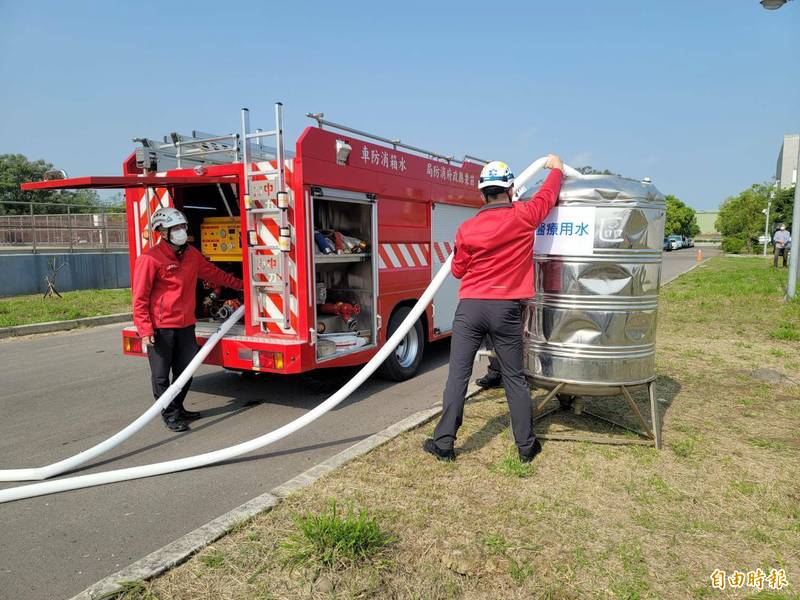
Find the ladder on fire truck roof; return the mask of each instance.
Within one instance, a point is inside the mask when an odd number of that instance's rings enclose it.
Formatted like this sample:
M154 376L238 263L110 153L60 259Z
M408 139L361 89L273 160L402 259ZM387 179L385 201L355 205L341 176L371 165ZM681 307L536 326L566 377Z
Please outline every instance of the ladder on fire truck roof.
M136 150L137 166L147 171L156 172L176 168L183 168L200 165L219 165L240 162L242 154L240 134L216 135L193 130L190 135L173 132L163 137L161 142L146 138L134 138L134 142L140 143L141 147ZM256 134L255 141L250 143L249 153L251 160L276 160L278 149L261 143L260 137ZM293 153L289 152L284 154L289 158L293 158ZM256 133L262 132L259 128Z

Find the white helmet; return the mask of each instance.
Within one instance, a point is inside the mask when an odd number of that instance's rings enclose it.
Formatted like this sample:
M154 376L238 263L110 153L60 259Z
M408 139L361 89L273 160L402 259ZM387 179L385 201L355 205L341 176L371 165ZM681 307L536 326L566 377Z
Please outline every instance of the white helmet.
M170 207L163 207L158 209L152 214L151 223L155 230L164 229L168 229L174 226L182 224L188 224L186 217L180 210Z
M482 190L489 187L499 187L507 189L513 186L514 179L514 175L507 164L501 161L491 161L483 167L480 175L478 188Z

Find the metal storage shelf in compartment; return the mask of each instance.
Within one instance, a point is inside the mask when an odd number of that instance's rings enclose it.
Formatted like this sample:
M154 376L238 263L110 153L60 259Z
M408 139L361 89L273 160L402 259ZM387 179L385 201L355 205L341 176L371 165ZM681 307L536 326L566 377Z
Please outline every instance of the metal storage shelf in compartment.
M322 254L316 254L315 261L318 264L327 264L350 263L366 262L370 259L371 255L370 253L361 253L359 254L330 254L326 255Z

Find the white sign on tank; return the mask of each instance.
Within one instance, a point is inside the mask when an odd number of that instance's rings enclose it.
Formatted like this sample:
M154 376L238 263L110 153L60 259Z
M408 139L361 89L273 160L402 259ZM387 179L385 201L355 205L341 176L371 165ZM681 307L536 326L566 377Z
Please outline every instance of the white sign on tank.
M595 236L595 207L580 207L556 206L547 216L545 220L537 229L534 244L534 254L565 255L592 255Z

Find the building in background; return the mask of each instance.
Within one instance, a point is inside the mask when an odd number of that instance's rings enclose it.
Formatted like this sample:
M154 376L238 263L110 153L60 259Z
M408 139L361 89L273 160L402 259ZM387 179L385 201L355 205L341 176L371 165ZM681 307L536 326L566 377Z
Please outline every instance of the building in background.
M719 211L696 211L696 219L700 232L696 237L697 240L702 241L712 241L719 242L722 236L717 230L715 225L717 218L719 215Z
M796 185L797 179L798 151L800 147L800 134L786 134L778 156L775 179L779 182L781 190Z

